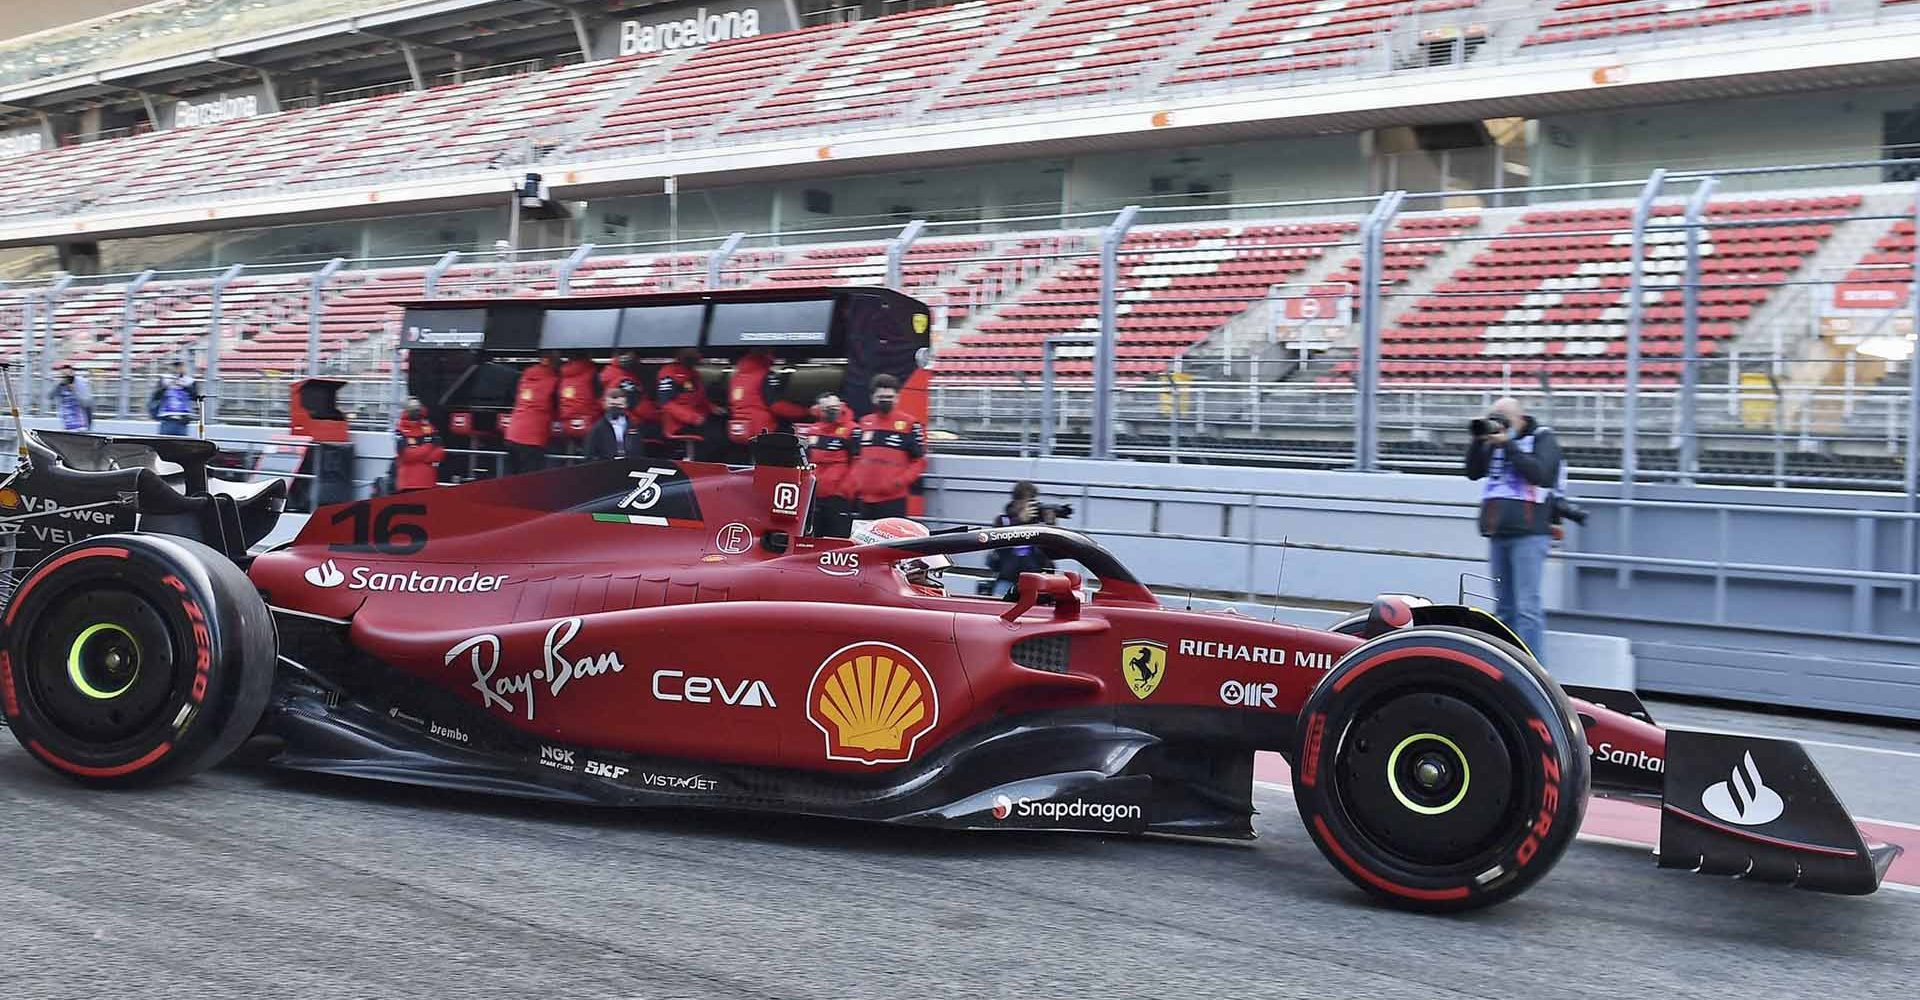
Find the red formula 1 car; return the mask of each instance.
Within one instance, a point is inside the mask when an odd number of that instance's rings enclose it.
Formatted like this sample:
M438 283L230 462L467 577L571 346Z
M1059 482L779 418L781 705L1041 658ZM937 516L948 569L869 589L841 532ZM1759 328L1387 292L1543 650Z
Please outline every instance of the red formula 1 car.
M1894 849L1868 846L1803 750L1789 742L1658 729L1625 691L1570 698L1493 618L1475 610L1388 597L1337 631L1165 608L1112 554L1081 534L1052 528L974 529L864 546L805 534L813 480L793 437L765 435L749 468L656 461L607 462L320 508L290 544L250 557L211 498L170 499L165 533L117 531L75 541L35 564L4 611L0 710L33 757L82 783L123 786L180 778L215 764L254 734L281 742L272 762L289 768L577 802L764 810L956 828L1034 828L1251 838L1253 753L1286 754L1307 832L1341 874L1391 903L1433 911L1475 908L1514 896L1552 868L1581 824L1589 792L1642 798L1664 810L1660 864L1853 894L1874 891ZM1014 601L928 594L905 583L901 561L1031 544L1087 573L1024 574ZM56 458L19 483L85 491ZM119 470L129 504L161 487Z

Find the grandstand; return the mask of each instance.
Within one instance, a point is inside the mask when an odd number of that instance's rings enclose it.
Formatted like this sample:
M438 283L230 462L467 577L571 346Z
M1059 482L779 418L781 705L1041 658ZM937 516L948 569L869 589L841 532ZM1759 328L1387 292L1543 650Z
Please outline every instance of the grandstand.
M1657 394L1678 382L1687 324L1699 335L1699 382L1735 388L1764 373L1772 408L1809 435L1847 424L1854 392L1900 385L1908 370L1898 318L1913 271L1909 150L1920 146L1920 71L1890 61L1839 82L1819 75L1819 53L1910 38L1920 6L1885 1L1844 4L1442 0L1059 0L804 4L792 11L715 2L705 12L646 1L260 4L236 0L171 0L0 45L0 164L32 193L0 204L1 265L0 349L71 360L106 382L190 355L234 381L280 379L315 367L384 380L392 372L397 299L431 295L529 296L702 288L713 270L724 287L879 283L890 279L936 306L937 380L955 393L1034 383L1053 338L1056 376L1070 388L1091 376L1102 311L1100 248L1122 205L1145 206L1116 244L1114 356L1122 386L1232 382L1342 393L1355 383L1366 329L1378 329L1383 383L1446 406L1451 393L1533 386L1592 394L1601 421L1627 378L1634 194L1653 165L1681 168L1655 206L1643 252L1639 385ZM1699 284L1686 289L1682 205L1709 167L1779 165L1804 148L1853 167L1728 173L1705 209ZM1778 96L1725 111L1712 77L1789 33L1810 68L1743 78L1746 90ZM1307 327L1288 310L1306 288L1361 293L1372 282L1380 304ZM1503 88L1496 119L1411 111L1408 87L1464 100L1480 79ZM1363 222L1383 187L1416 192L1387 228L1377 263L1364 263ZM1288 123L1292 109L1373 86L1379 107ZM553 190L541 211L505 217L505 193L532 172ZM1526 89L1574 64L1589 90L1574 99ZM1846 320L1875 334L1838 336L1820 299L1839 284ZM1666 67L1673 84L1619 88L1626 64ZM27 273L56 253L72 281ZM871 165L839 151L863 141L876 151ZM1229 406L1257 434L1263 413ZM91 274L109 256L129 272ZM140 44L100 46L115 31Z

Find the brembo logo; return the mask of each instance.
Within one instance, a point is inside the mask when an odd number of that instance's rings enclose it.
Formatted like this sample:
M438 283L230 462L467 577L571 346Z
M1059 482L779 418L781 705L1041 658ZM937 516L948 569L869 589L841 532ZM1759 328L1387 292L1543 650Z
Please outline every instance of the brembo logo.
M717 42L755 37L760 34L759 12L751 8L719 14L709 13L709 9L703 6L696 9L692 17L648 25L638 21L624 21L620 27L619 54L623 56L673 51Z
M1702 805L1712 815L1727 822L1744 826L1759 826L1779 818L1784 810L1784 802L1776 791L1765 785L1752 755L1746 752L1741 763L1734 768L1728 779L1708 787L1702 795Z

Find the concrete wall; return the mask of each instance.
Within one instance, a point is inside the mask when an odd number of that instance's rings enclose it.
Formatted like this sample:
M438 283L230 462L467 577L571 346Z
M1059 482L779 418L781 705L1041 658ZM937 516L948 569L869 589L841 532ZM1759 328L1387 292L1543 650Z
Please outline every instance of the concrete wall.
M1593 503L1593 518L1550 560L1544 594L1553 630L1629 639L1642 689L1920 718L1920 616L1896 583L1815 578L1790 567L1838 567L1907 573L1905 528L1856 514L1898 505L1899 499L1863 494L1643 487L1640 498L1685 502L1686 507L1637 507L1625 531L1620 508ZM939 456L928 483L929 511L938 520L982 523L997 513L1011 481L1029 479L1047 496L1079 507L1069 525L1091 533L1165 596L1187 587L1290 601L1366 601L1379 592L1409 592L1440 600L1456 600L1463 574L1484 574L1484 544L1472 522L1477 486L1457 477ZM1614 567L1579 563L1582 551L1786 566L1788 571L1725 569L1638 569L1625 577ZM1277 544L1249 549L1249 527L1254 539L1394 551L1384 554L1286 549L1284 576ZM1581 486L1579 492L1603 502L1618 486ZM1781 506L1779 511L1726 511L1732 504ZM1468 579L1469 594L1490 594L1488 581ZM1234 541L1183 541L1177 533ZM1292 495L1251 497L1234 489Z

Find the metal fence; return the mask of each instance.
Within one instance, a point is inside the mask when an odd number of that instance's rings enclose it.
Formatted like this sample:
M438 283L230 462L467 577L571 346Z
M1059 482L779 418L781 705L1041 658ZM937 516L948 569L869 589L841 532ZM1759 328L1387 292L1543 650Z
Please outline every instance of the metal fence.
M1912 294L1916 189L1912 183L1806 186L1807 179L1889 174L1920 159L1701 172L1659 172L1640 182L1577 186L1598 199L1519 208L1494 205L1494 189L1059 213L662 239L640 243L297 262L72 278L0 288L0 351L24 359L27 408L45 413L54 365L71 360L92 371L97 411L137 416L159 372L184 355L194 359L218 422L277 424L291 379L312 372L349 380L344 402L357 427L385 427L401 394L396 310L367 307L402 299L843 283L892 285L934 307L936 448L1174 461L1269 462L1371 471L1451 466L1469 420L1502 394L1518 397L1560 432L1579 476L1896 490L1914 498L1918 371L1910 359L1920 297Z

